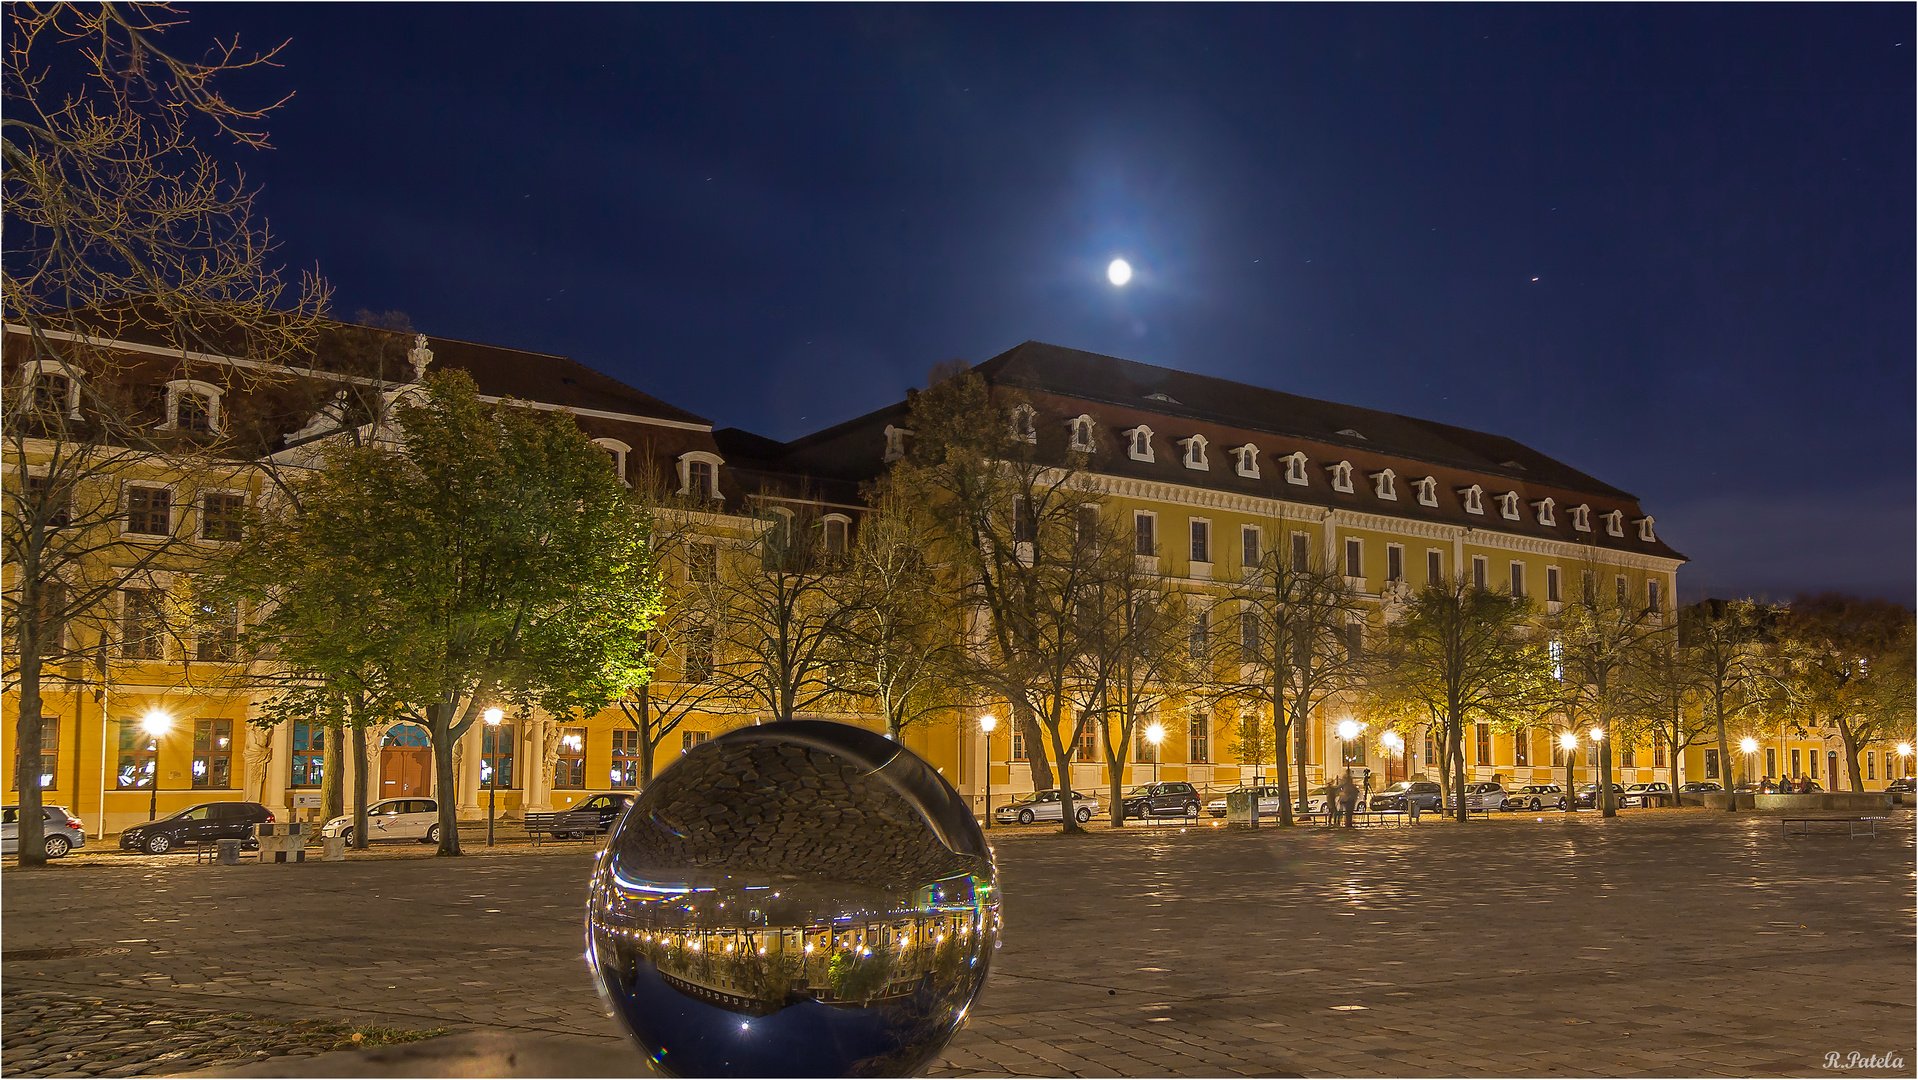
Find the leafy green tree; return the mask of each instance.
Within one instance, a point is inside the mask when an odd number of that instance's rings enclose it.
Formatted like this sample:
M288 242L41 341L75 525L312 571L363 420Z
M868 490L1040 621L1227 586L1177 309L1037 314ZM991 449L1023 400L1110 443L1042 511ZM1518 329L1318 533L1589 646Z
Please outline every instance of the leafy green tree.
M1727 789L1735 794L1727 800L1727 812L1737 812L1735 785L1731 782L1729 726L1733 721L1763 709L1767 702L1778 700L1782 689L1776 659L1775 627L1781 610L1749 600L1707 600L1679 612L1679 656L1700 696L1703 713L1712 726Z
M1910 732L1912 723L1911 680L1913 621L1912 610L1888 601L1828 593L1794 598L1779 628L1787 664L1786 684L1791 714L1803 726L1836 730L1843 749L1852 791L1864 791L1858 755L1873 745Z

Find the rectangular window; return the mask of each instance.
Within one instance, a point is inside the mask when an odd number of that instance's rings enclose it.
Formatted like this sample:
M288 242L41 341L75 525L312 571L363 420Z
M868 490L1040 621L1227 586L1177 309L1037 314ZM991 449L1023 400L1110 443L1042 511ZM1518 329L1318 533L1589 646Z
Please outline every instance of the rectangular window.
M324 727L319 724L296 720L293 725L292 746L289 775L289 785L295 787L320 787L323 781L324 761Z
M21 517L30 519L36 515L43 515L44 524L50 528L65 528L71 523L71 488L64 488L57 492L52 490L52 481L46 476L30 476L26 478L25 491L27 495L26 504L21 510Z
M503 722L497 725L482 724L480 785L482 789L498 788L510 789L514 786L515 770L515 724Z
M1718 779L1720 774L1718 754L1715 748L1705 749L1704 756L1705 775L1707 779Z
M181 431L207 433L211 431L210 410L208 400L204 395L182 391L176 394L176 428Z
M1798 777L1803 775L1801 753L1800 749L1795 748L1790 751L1791 769L1790 775L1793 777ZM1708 753L1715 753L1715 751L1708 751Z
M66 588L61 582L43 581L38 598L39 614L37 621L40 628L43 654L49 657L64 653L67 647Z
M1765 758L1766 762L1765 773L1766 776L1776 776L1778 772L1777 765L1777 755L1776 748L1767 748L1765 752Z
M1350 740L1341 739L1341 763L1345 766L1356 766L1363 765L1365 758L1363 738L1355 738Z
M696 543L687 547L687 566L688 580L692 582L705 582L714 580L717 575L717 545Z
M714 646L714 635L712 627L707 625L693 625L687 629L685 651L685 678L688 683L701 684L711 681L715 669Z
M1353 660L1359 660L1364 654L1364 624L1360 622L1348 622L1345 628L1345 640L1348 657Z
M43 421L56 421L69 415L69 404L71 392L71 382L67 376L43 370L32 373L31 392L29 410Z
M1098 505L1082 505L1077 510L1077 539L1097 550L1099 541L1099 532L1100 514Z
M846 554L848 543L848 523L838 518L830 518L823 521L824 545L826 555L836 558Z
M1204 712L1195 712L1190 719L1189 730L1189 761L1195 763L1204 763L1209 761L1209 715Z
M1013 723L1011 727L1011 744L1010 761L1027 761L1024 732L1019 724Z
M1667 764L1667 757L1666 746L1661 733L1655 733L1653 743L1653 768L1665 768Z
M1194 659L1206 656L1209 624L1209 613L1202 610L1195 613L1190 631L1189 644L1189 653Z
M1615 578L1615 593L1617 607L1624 608L1629 605L1629 595L1627 577L1620 575Z
M1393 544L1387 546L1387 563L1386 578L1388 582L1398 583L1404 579L1404 548L1400 545Z
M118 762L116 773L116 787L120 789L142 789L150 787L154 782L156 747L155 740L140 728L137 720L129 718L121 722L119 733Z
M201 538L212 541L233 542L241 541L244 537L244 529L246 500L244 495L225 493L207 493L202 496L201 522Z
M1660 581L1648 581L1648 608L1651 613L1657 614L1662 612L1662 593Z
M1260 615L1255 611L1240 612L1239 625L1240 648L1244 662L1251 662L1260 656Z
M702 731L684 731L682 735L682 753L708 741L711 737L710 732Z
M127 489L127 519L126 532L141 535L167 536L171 534L171 491L165 488L130 485Z
M1156 745L1149 740L1146 735L1147 725L1141 725L1136 738L1135 755L1134 760L1143 763L1154 763L1158 762Z
M194 736L194 756L192 762L192 784L193 788L232 789L231 757L232 753L232 720L196 720Z
M1253 569L1260 565L1262 558L1260 530L1254 526L1242 526L1242 566L1247 569Z
M1474 588L1482 591L1488 587L1488 560L1481 556L1474 556L1472 562Z
M1292 569L1296 572L1305 572L1309 565L1309 551L1307 535L1302 533L1294 533L1291 538L1292 558Z
M1135 553L1140 556L1151 557L1156 555L1155 526L1155 515L1143 512L1135 513Z
M1582 602L1588 606L1595 606L1597 594L1594 571L1584 569L1581 573L1581 594Z
M1819 774L1818 771L1819 755L1814 751L1809 756L1809 777L1813 779L1817 779Z
M1492 765L1492 738L1490 723L1475 723L1476 765Z
M1190 561L1198 563L1207 563L1211 561L1209 553L1209 522L1193 518L1190 522Z
M1443 581L1443 562L1442 553L1437 550L1427 550L1427 585L1437 585Z
M1586 763L1588 767L1596 768L1599 764L1599 753L1597 745L1588 745L1586 756Z
M1867 774L1866 778L1875 780L1875 756L1868 752L1863 755Z
M1635 768L1635 744L1631 743L1625 743L1621 749L1621 765L1625 768Z
M629 790L638 788L641 762L640 730L627 728L612 731L612 751L610 787L617 790Z
M238 643L240 624L237 602L229 600L200 597L195 599L195 659L201 662L232 662L238 659Z
M711 500L715 489L713 466L710 462L700 461L690 461L687 466L688 492L694 498L702 501Z
M121 652L124 658L157 660L165 657L165 629L163 619L163 591L156 589L122 589Z
M1345 573L1347 577L1356 578L1363 577L1362 552L1362 542L1356 538L1348 538L1345 543Z
M44 790L54 790L57 786L58 747L60 732L60 723L56 717L43 716L41 731L41 766L39 776L39 785ZM19 754L16 748L12 781L12 790L20 790L21 783Z
M1561 601L1560 588L1560 573L1558 567L1548 567L1546 571L1546 599L1550 602L1557 602Z
M1526 596L1525 585L1524 564L1515 562L1510 566L1511 595L1515 598Z
M1527 727L1521 727L1514 732L1513 740L1514 756L1514 765L1522 767L1529 765L1529 744L1531 736L1531 729Z
M585 727L568 727L560 729L560 745L556 759L553 786L557 789L582 789L586 786L584 773L586 738L587 733Z
M1097 723L1095 717L1088 714L1081 717L1081 728L1074 752L1074 759L1080 762L1096 762L1100 759L1097 744Z
M1432 733L1428 731L1424 738L1424 746L1425 760L1428 766L1435 764L1438 758L1435 740Z

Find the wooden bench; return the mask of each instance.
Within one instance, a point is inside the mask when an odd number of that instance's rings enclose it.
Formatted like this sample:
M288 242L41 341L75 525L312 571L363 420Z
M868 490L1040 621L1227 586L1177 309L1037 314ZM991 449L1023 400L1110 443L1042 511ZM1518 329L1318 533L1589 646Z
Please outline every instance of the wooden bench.
M1881 816L1842 817L1828 816L1813 817L1807 816L1788 816L1781 818L1784 837L1812 835L1812 825L1819 823L1843 823L1847 825L1852 839L1862 834L1875 839L1876 824L1888 818ZM1801 827L1795 832L1792 827L1795 822Z
M548 813L530 812L525 815L524 826L526 831L535 838L536 844L543 843L544 838L550 836L556 839L589 839L597 836L601 831L600 816L597 811L565 811Z

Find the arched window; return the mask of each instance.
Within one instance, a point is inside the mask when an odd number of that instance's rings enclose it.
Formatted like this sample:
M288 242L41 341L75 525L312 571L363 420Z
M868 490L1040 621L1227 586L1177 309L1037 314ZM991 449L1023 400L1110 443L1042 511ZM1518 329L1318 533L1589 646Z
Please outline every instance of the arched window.
M1353 493L1355 489L1353 483L1353 465L1348 461L1341 461L1327 468L1331 478L1331 485L1334 491L1344 493Z
M45 422L63 417L79 420L80 379L78 370L59 361L42 359L23 364L21 373L22 387L19 410Z
M1590 514L1591 508L1586 503L1572 508L1572 525L1575 530L1581 532L1591 532Z
M1070 421L1070 450L1082 452L1093 452L1096 448L1094 437L1094 420L1088 415L1082 414Z
M627 482L627 458L631 449L629 445L619 440L608 438L596 438L592 442L607 452L611 460L614 473L623 482Z
M1389 468L1370 475L1374 485L1375 496L1380 499L1396 501L1395 473Z
M1641 541L1649 543L1656 542L1656 537L1654 529L1654 519L1650 516L1634 520L1638 530L1638 536Z
M1623 527L1623 512L1615 509L1600 516L1604 519L1607 534L1616 537L1624 536Z
M1209 471L1209 462L1206 451L1207 441L1203 435L1196 434L1179 442L1185 447L1183 463L1186 468L1201 471Z
M678 460L681 485L679 493L697 500L717 502L723 499L719 484L719 470L724 461L719 455L704 451L691 451L681 455Z
M827 514L822 521L823 539L825 552L829 557L838 558L843 556L848 552L851 519L844 514Z
M1465 512L1473 514L1484 514L1482 501L1483 491L1481 486L1475 484L1465 488L1457 489Z
M1248 443L1234 449L1232 452L1235 459L1235 470L1239 476L1256 479L1260 477L1260 471L1258 461L1259 448L1254 444Z
M1286 466L1286 480L1289 484L1301 486L1309 486L1309 479L1307 471L1308 460L1304 452L1300 451L1287 456L1282 459Z
M1436 507L1438 503L1436 477L1428 476L1414 482L1417 500L1421 506Z
M1535 513L1537 523L1546 526L1555 526L1555 500L1549 497L1532 502Z
M380 745L386 747L430 747L431 743L429 734L425 729L415 724L407 723L400 723L389 728L381 739Z
M1519 520L1521 515L1519 508L1520 496L1516 491L1503 493L1499 496L1500 512L1502 517L1509 520Z
M1015 439L1029 443L1036 443L1037 437L1035 418L1035 409L1030 404L1020 404L1011 409L1012 434Z
M205 434L216 434L222 431L220 409L222 391L214 385L194 380L174 380L166 383L166 418L162 429Z
M1133 461L1155 462L1155 454L1152 442L1153 432L1148 426L1141 425L1126 432L1128 443L1128 455Z

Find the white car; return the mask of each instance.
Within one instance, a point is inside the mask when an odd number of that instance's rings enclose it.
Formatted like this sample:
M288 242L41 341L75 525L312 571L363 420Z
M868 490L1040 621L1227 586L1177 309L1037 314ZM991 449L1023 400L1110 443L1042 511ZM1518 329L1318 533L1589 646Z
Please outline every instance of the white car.
M1468 783L1465 787L1465 804L1468 811L1489 811L1503 808L1508 794L1501 784L1495 781ZM1458 805L1458 796L1455 792L1447 801L1448 808L1456 809Z
M1250 787L1236 789L1241 791L1254 790L1258 791L1258 812L1261 817L1271 816L1276 817L1279 813L1282 805L1290 801L1287 792L1275 786L1262 786L1255 789ZM1208 803L1206 809L1212 817L1224 817L1227 812L1227 798L1221 797Z
M1662 782L1632 784L1627 787L1621 799L1621 805L1646 807L1666 805L1675 803L1672 790L1669 784Z
M440 836L436 801L431 799L398 798L378 801L368 808L368 842L383 840L409 840L420 842L438 843ZM349 814L327 821L320 831L323 837L343 837L349 845L353 843L353 816Z
M994 813L994 819L1001 824L1030 824L1036 821L1062 821L1062 805L1058 790L1048 790L1030 793L998 808ZM1081 824L1104 812L1095 797L1074 791L1072 795L1075 818Z

